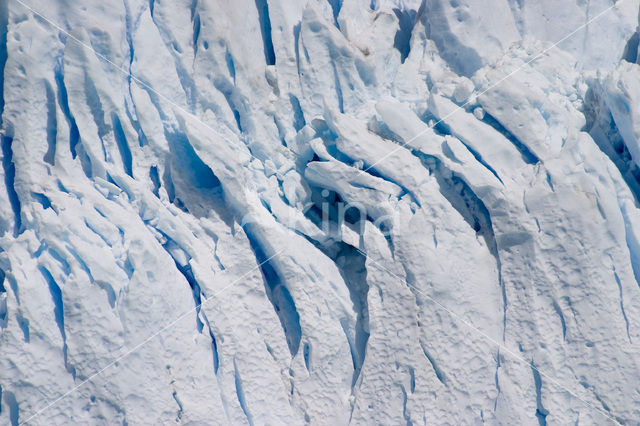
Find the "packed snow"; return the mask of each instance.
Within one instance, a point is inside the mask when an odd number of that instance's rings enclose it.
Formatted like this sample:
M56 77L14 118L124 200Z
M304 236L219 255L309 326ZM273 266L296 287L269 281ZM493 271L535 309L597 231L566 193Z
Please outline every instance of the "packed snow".
M0 423L13 425L102 424L396 425L453 424L637 424L640 414L640 0L397 0L126 0L120 1L0 0L0 159Z

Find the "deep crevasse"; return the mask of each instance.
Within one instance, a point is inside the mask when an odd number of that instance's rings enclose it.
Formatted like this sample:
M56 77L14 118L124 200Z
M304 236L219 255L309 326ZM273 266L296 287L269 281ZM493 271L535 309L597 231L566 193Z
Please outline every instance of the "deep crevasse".
M10 0L0 7L0 64L2 78L2 160L0 170L0 420L9 424L203 423L208 424L463 424L630 423L639 418L640 261L638 193L640 140L637 0L575 3L467 0L383 1L168 0L81 3Z

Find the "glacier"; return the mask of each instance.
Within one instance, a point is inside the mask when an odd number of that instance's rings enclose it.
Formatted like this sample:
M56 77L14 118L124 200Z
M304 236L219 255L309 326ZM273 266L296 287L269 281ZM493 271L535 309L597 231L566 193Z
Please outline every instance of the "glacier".
M13 425L102 424L247 424L251 425L436 424L640 424L640 0L123 0L119 1L0 0L0 423Z

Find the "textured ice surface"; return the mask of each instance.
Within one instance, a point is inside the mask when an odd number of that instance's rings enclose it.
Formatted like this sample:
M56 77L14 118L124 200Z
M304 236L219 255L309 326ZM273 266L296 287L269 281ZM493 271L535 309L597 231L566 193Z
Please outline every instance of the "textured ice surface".
M0 0L1 140L0 187L0 424L413 424L635 424L640 417L640 71L638 51L638 0L557 1L479 0L370 1L358 0L126 0L122 1Z

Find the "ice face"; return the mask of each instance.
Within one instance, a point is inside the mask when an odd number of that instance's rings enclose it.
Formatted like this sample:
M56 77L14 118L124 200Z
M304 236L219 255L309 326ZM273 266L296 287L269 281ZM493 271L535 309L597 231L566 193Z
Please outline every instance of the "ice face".
M8 424L188 424L572 424L630 423L640 418L638 343L640 339L640 145L638 38L638 0L576 2L496 0L312 1L240 0L84 2L13 0L0 3L1 148L0 159L0 422Z

